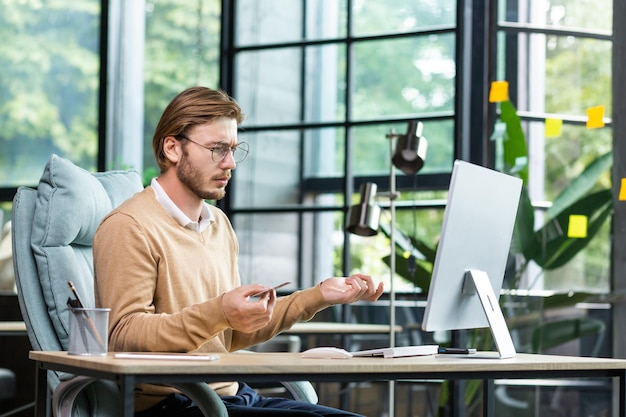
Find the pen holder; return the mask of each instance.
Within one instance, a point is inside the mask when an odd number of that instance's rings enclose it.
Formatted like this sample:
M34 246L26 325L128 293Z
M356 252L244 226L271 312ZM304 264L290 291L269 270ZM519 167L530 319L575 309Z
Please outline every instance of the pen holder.
M69 339L68 354L73 355L103 356L107 355L108 323L110 308L69 308Z

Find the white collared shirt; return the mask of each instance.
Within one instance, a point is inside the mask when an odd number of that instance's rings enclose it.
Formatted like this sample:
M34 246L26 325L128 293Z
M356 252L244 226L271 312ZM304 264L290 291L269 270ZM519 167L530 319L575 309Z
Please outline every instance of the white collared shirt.
M183 212L171 199L157 181L157 177L151 180L151 186L154 190L156 199L163 207L169 215L177 221L181 226L201 232L207 228L209 224L215 222L214 216L211 212L207 203L203 202L201 213L198 221L194 221L187 217Z

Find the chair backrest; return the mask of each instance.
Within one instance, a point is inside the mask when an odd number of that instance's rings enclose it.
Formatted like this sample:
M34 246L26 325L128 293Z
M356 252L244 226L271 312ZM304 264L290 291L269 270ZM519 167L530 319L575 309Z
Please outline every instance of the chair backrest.
M33 350L62 351L68 348L68 321L67 300L71 293L68 284L69 280L73 281L84 304L94 306L94 289L92 247L93 236L102 218L114 208L143 188L139 174L134 171L111 171L93 174L56 155L51 155L36 189L20 187L13 200L12 219L12 234L13 258L19 303ZM70 377L61 373L49 376L49 383L52 389L62 380Z

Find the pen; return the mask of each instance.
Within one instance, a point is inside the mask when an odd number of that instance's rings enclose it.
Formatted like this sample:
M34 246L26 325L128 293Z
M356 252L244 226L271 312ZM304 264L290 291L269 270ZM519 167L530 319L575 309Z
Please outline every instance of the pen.
M437 350L439 354L474 354L478 351L477 350L472 348L449 348L441 347Z

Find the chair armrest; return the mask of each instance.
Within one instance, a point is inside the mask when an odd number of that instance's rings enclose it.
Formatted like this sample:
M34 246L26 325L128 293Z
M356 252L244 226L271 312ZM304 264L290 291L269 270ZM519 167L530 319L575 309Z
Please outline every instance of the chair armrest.
M54 417L70 417L78 396L84 389L94 382L99 381L102 386L115 391L119 390L116 384L111 381L105 381L83 376L77 376L71 379L61 382L55 389L52 398ZM206 417L227 417L227 411L225 406L219 396L205 383L173 383L168 385L178 389L185 395L195 402ZM118 403L115 400L115 395L107 395L107 404L106 408L112 410L110 414L104 413L106 415L115 415ZM110 398L114 398L113 402ZM119 395L116 399L119 400Z
M318 404L318 396L315 389L312 384L308 381L281 381L280 383L289 391L295 400L296 400L313 404Z
M90 377L82 376L78 376L71 379L60 382L54 390L52 397L52 407L53 417L71 417L73 407L77 397L82 391L87 386L97 379Z
M223 402L216 392L206 383L169 383L167 384L178 389L185 395L195 402L206 417L228 417L227 409Z

